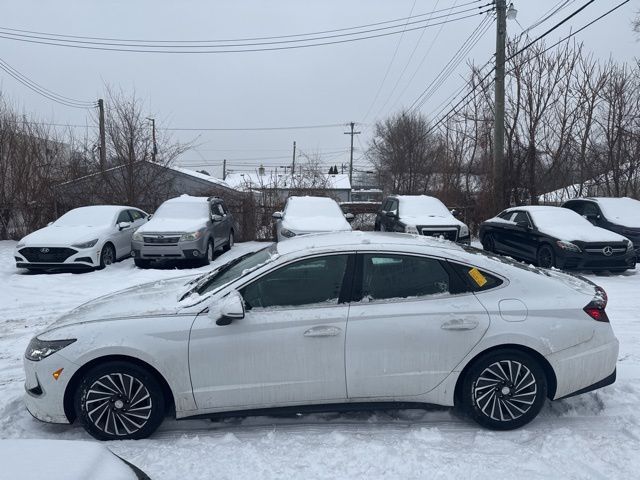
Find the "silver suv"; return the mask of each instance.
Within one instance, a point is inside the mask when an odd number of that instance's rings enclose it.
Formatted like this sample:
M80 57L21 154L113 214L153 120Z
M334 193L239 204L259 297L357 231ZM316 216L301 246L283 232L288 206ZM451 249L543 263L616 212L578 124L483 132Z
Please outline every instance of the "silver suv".
M214 253L217 249L229 250L234 244L234 224L232 215L227 209L222 199L215 197L194 197L187 195L182 196L165 201L157 210L149 222L138 229L132 237L132 254L136 266L147 269L153 260L174 260L195 261L200 264L207 265L213 259Z

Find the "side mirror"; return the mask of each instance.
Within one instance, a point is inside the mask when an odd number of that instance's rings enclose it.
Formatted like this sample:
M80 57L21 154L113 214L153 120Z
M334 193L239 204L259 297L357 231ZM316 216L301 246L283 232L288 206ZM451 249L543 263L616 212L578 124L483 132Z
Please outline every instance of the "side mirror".
M353 221L355 217L353 213L347 213L344 215L346 220L349 222Z
M151 220L153 216L153 214L149 214L147 217L147 220Z
M279 211L272 213L272 218L275 219L282 219L283 217L283 213Z
M222 299L219 309L210 308L209 315L216 317L216 324L220 326L225 326L231 324L233 320L238 320L244 318L245 314L244 300L238 291L233 291Z
M223 218L222 216L217 214L213 214L211 217L211 220L214 222L219 222L223 220Z
M121 222L117 224L118 227L120 231L121 231L130 227L131 226L131 222L128 222L124 221L126 222Z
M387 213L386 211L386 216L391 218L395 218L397 216L395 212L393 211L388 211Z

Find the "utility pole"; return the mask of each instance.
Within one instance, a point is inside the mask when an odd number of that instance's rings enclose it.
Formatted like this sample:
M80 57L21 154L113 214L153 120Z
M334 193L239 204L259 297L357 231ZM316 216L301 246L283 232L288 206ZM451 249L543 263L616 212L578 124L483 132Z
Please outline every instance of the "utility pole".
M350 140L350 154L349 175L349 179L351 185L353 173L353 147L354 135L360 134L362 132L355 132L354 130L355 124L354 122L350 122L350 131L348 132L344 132L344 134L350 135L351 139Z
M225 159L223 159L223 180L226 180L226 170L227 160Z
M105 126L104 107L104 103L103 99L98 99L99 117L99 140L100 144L99 149L100 171L104 171L106 166L106 143Z
M291 170L292 176L293 177L295 173L295 168L296 150L296 141L294 141L293 144L293 153Z
M494 211L498 212L507 206L505 182L504 137L505 93L505 55L506 23L507 9L506 0L496 0L497 27L496 38L496 53L495 86L494 149L493 179L494 187Z
M156 136L155 119L153 118L149 118L147 119L151 122L152 130L152 141L153 145L152 154L152 161L154 164L156 160L157 150Z

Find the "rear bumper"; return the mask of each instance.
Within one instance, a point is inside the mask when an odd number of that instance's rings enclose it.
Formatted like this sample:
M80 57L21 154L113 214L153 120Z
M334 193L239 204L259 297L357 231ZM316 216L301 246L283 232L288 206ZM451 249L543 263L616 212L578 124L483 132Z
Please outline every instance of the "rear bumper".
M614 369L613 373L604 379L594 383L594 384L590 385L572 393L556 399L562 399L567 398L589 392L615 383L616 378L618 370Z

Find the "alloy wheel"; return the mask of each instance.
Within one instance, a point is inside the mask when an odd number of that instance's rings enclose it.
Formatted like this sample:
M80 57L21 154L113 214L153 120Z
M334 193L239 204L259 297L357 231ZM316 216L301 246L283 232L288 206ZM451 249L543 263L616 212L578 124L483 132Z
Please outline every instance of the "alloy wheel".
M103 265L107 266L113 264L115 255L113 249L113 248L108 245L107 245L103 248L102 253L102 261Z
M482 413L491 419L497 421L513 421L523 416L531 409L535 402L538 394L538 388L535 376L527 366L520 362L513 360L501 360L491 364L484 369L472 386L472 397L473 401Z
M96 428L111 436L128 436L134 434L143 428L148 422L152 414L153 404L152 398L148 389L141 380L131 375L123 373L111 373L103 376L93 382L88 388L84 402L84 407L88 418Z

